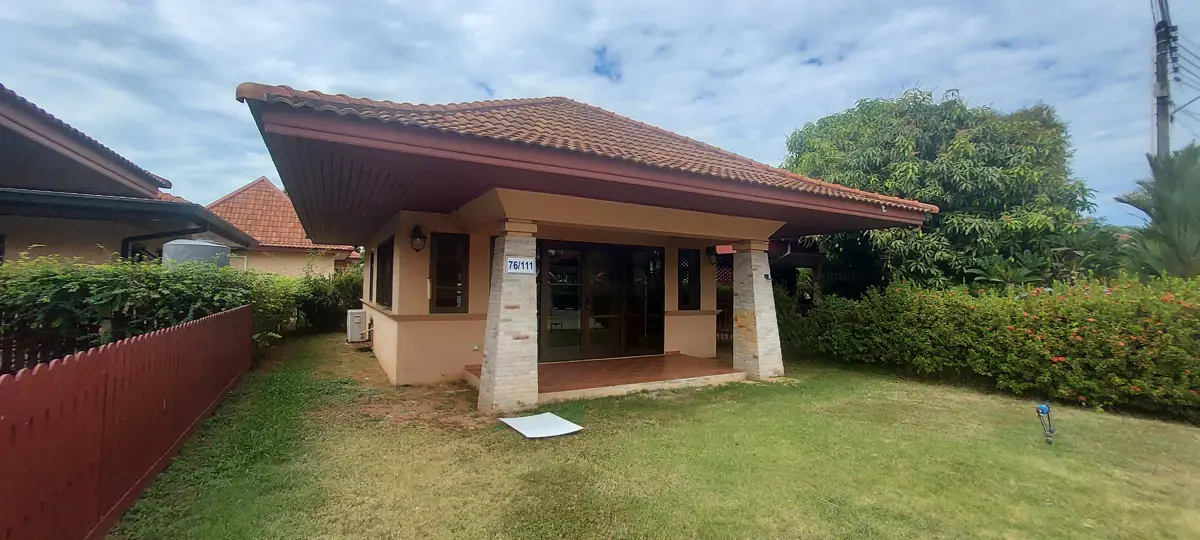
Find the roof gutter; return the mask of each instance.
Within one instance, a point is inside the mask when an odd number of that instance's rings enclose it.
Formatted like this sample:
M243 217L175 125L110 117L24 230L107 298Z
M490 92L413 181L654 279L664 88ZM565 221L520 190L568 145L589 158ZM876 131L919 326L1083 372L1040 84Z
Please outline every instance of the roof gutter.
M148 218L165 216L185 220L198 225L205 232L211 232L247 248L256 246L257 242L247 234L205 208L199 204L143 198L58 192L13 188L0 188L0 214L27 215L39 215L49 217L63 217L70 213L76 213L79 219L107 219L115 213L120 213L125 218L137 218L139 213ZM136 235L131 241L138 241Z

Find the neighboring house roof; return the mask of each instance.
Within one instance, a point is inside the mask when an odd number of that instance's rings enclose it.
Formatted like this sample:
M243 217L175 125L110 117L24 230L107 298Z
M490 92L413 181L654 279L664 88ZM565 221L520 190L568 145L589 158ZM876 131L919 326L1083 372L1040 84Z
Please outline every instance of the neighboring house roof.
M183 198L167 193L159 191L156 196L157 199L171 202L175 202L190 203L190 202Z
M202 206L182 200L170 200L135 197L87 194L0 187L0 215L18 215L126 221L132 216L157 221L180 221L192 224L223 238L245 247L254 247L255 241L248 234Z
M259 178L209 204L208 209L256 239L260 248L272 248L323 249L341 251L353 250L354 246L344 245L314 244L308 237L289 197L264 176Z
M142 168L82 132L59 119L11 90L0 84L0 101L8 103L30 115L37 118L51 128L65 136L85 145L93 151L106 157L127 168L130 172L154 185L165 188L171 188L171 182Z
M439 105L417 105L325 94L317 91L298 91L286 86L273 86L244 82L237 89L238 100L251 99L378 121L463 135L551 148L621 160L662 169L681 171L729 180L754 183L830 197L878 204L922 212L938 212L937 206L855 189L810 178L767 165L675 133L640 122L597 107L562 97L499 100Z

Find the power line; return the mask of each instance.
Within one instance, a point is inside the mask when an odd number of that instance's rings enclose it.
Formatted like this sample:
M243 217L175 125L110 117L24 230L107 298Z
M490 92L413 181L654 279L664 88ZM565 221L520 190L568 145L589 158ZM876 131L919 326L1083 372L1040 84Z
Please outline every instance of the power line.
M1180 71L1177 70L1182 70L1183 72L1188 74L1193 77L1200 79L1200 74L1193 71L1189 68L1183 66L1179 66L1178 63L1175 67L1176 69L1175 74L1178 75Z
M1187 86L1195 90L1200 91L1200 85L1193 84L1189 82L1186 80L1178 80L1174 81L1184 86Z
M1173 80L1174 82L1181 83L1187 85L1200 85L1200 78L1191 76L1191 75L1182 76L1181 77L1179 73L1175 73Z
M1194 135L1196 139L1200 139L1200 134L1193 130L1185 124L1180 122L1175 122L1179 125ZM1200 125L1200 116L1196 116L1198 125ZM1190 113L1190 111L1182 111L1185 113Z
M1197 43L1186 36L1183 35L1176 32L1177 37L1181 38L1185 41L1198 48L1200 48L1200 43Z
M1200 59L1200 55L1197 54L1190 49L1176 43L1176 53L1174 56L1173 60L1176 64L1181 59L1195 65L1200 66L1200 64L1195 63ZM1186 54L1179 54L1180 51Z
M1200 68L1200 64L1199 64L1194 60L1184 55L1176 55L1175 63L1178 65L1180 59ZM1183 50L1199 59L1200 57L1196 55L1189 50L1181 48L1178 50Z

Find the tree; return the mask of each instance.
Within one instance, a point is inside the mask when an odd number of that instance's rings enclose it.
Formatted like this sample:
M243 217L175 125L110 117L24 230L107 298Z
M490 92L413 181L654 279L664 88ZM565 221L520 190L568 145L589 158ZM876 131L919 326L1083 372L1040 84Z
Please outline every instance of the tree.
M1050 107L1041 104L1006 114L989 107L971 107L953 90L936 102L928 91L911 90L894 99L864 99L851 109L808 124L787 139L788 155L783 166L797 173L856 188L937 204L941 210L918 229L888 229L865 233L874 254L889 278L909 279L935 286L973 280L978 274L968 273L1001 259L1019 264L1017 257L1028 251L1046 260L1053 260L1051 237L1100 228L1101 224L1081 218L1081 212L1092 209L1091 192L1082 181L1072 177L1068 163L1072 155L1065 126ZM816 240L823 252L835 259L850 235L834 235ZM1050 269L1037 276L1050 279Z
M1138 181L1137 189L1115 198L1117 201L1132 206L1145 214L1148 220L1144 227L1134 232L1130 251L1131 261L1144 273L1155 275L1170 275L1187 278L1200 276L1200 147L1194 143L1165 157L1147 156L1152 174L1151 178Z

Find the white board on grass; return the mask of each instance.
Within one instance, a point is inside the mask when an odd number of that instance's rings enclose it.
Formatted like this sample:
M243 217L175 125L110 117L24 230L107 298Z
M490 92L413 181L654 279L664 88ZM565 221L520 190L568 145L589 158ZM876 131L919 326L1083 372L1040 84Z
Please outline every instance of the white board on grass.
M551 413L543 413L537 415L513 418L500 418L499 420L516 430L527 438L544 438L564 435L577 432L584 428Z

